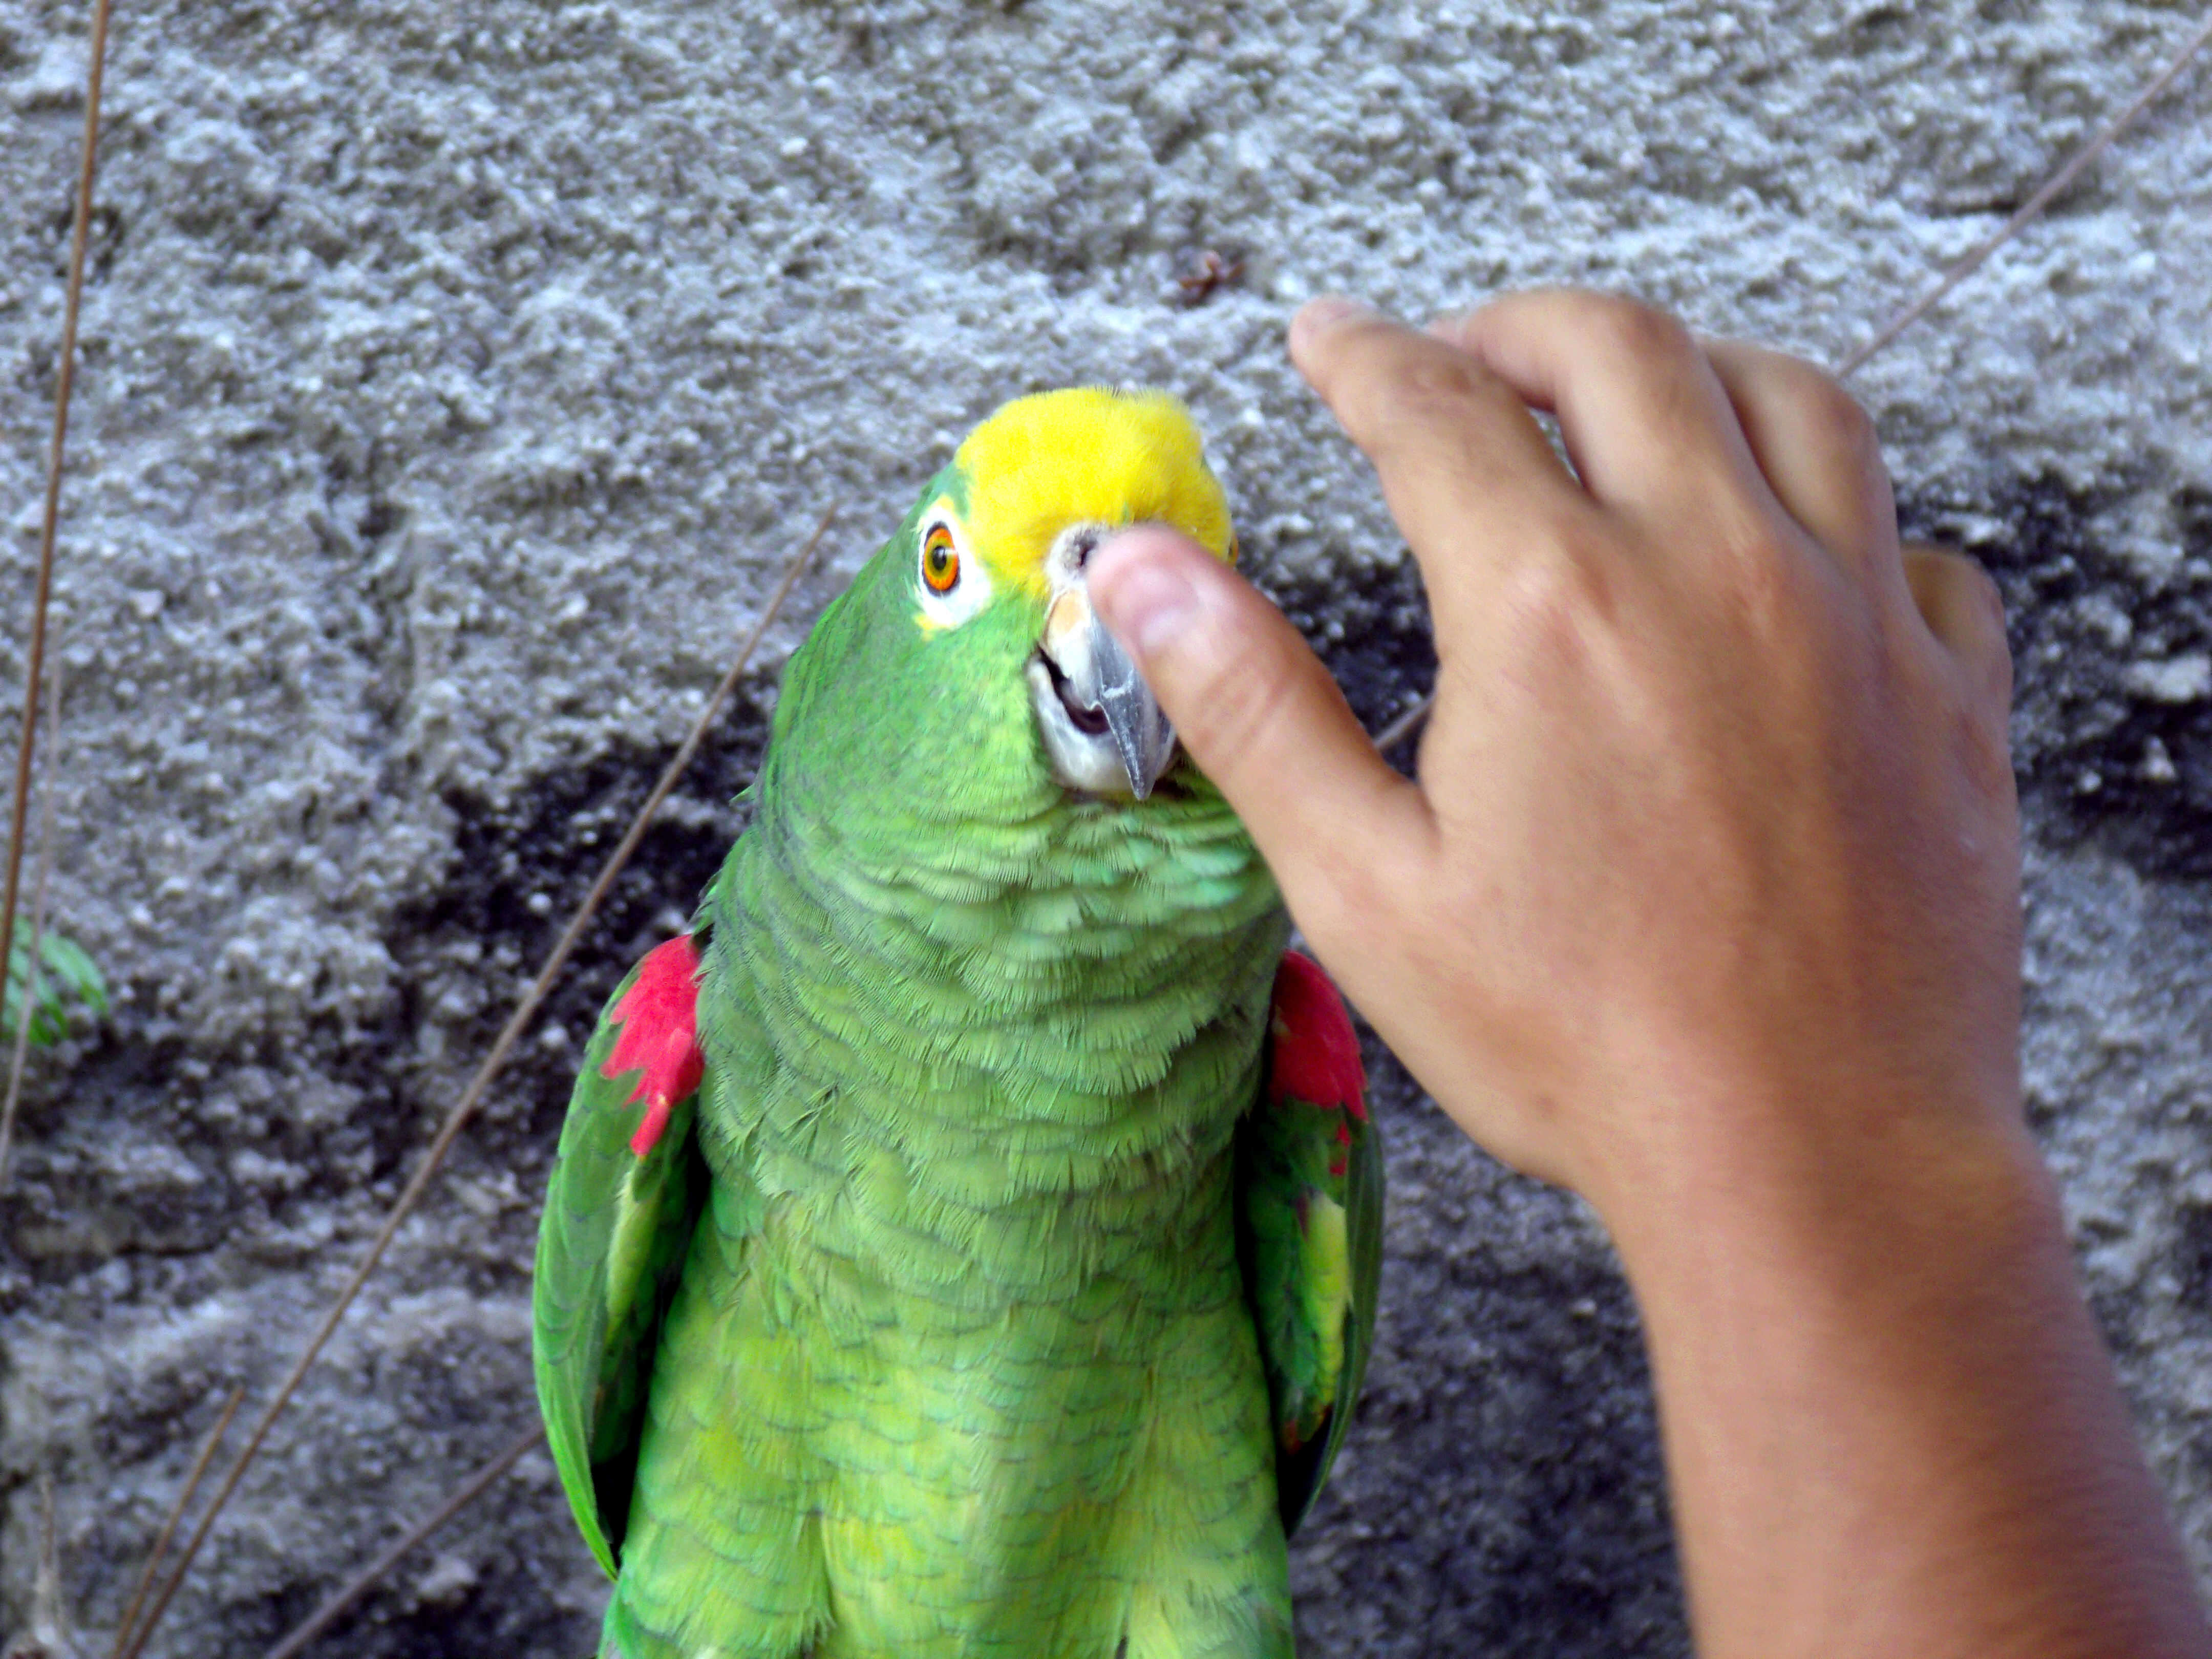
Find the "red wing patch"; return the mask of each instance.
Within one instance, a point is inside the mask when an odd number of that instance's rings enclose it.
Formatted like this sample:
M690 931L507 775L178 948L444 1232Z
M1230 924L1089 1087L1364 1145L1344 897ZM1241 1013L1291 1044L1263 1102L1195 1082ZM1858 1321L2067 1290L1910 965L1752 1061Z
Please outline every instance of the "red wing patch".
M1296 951L1285 951L1274 983L1270 1027L1272 1047L1268 1090L1271 1103L1292 1097L1317 1106L1346 1109L1356 1121L1365 1121L1365 1080L1357 1035L1340 995L1320 965ZM1339 1137L1346 1143L1352 1139L1347 1127Z
M703 1073L703 1058L696 1036L698 952L688 933L672 938L649 953L641 964L637 976L611 1014L619 1029L614 1048L601 1068L601 1075L611 1081L632 1069L641 1073L629 1102L646 1101L647 1108L629 1144L639 1158L649 1153L665 1128L672 1107L697 1089Z

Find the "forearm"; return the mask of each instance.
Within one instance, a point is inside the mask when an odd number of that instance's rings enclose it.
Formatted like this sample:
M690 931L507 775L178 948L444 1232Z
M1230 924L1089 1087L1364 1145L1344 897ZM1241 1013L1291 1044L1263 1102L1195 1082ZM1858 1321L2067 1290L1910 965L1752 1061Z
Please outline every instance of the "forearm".
M1843 1144L1790 1158L1759 1151L1705 1161L1673 1190L1615 1205L1615 1230L1645 1315L1693 1622L1705 1659L1986 1656L2200 1659L2209 1650L2185 1563L2128 1428L2108 1361L2078 1292L2054 1195L2023 1133L1975 1129L1907 1146Z

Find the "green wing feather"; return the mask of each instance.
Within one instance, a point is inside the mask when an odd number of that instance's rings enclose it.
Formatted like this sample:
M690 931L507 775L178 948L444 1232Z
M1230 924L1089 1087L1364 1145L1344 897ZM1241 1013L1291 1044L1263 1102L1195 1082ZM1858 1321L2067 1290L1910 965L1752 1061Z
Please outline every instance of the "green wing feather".
M1363 1388L1379 1302L1384 1182L1382 1151L1376 1126L1370 1116L1359 1125L1351 1151L1347 1206L1350 1218L1350 1244L1352 1269L1352 1308L1347 1313L1347 1360L1338 1395L1343 1407L1334 1413L1304 1502L1308 1507L1321 1488L1350 1425L1353 1407Z
M1331 1037L1351 1047L1348 1067L1338 1048L1335 1087L1313 1087L1312 1031L1285 1029L1287 969L1278 982L1272 1074L1258 1102L1240 1125L1237 1149L1240 1253L1259 1340L1276 1437L1278 1494L1285 1534L1294 1534L1325 1482L1350 1424L1371 1347L1379 1288L1384 1168L1376 1127L1367 1113L1350 1024L1330 989L1326 1010L1314 1007L1310 980L1295 1014L1301 1024L1342 1022ZM1302 1066L1285 1064L1285 1049L1293 1044L1309 1050ZM1335 1096L1333 1104L1305 1098L1310 1092Z
M542 1218L533 1285L533 1361L548 1441L579 1526L602 1567L613 1575L629 1507L647 1391L661 1325L709 1185L694 1130L699 1092L696 1088L672 1103L665 1125L642 1157L630 1145L648 1113L648 1102L629 1100L640 1076L635 1069L603 1076L621 1031L615 1012L640 975L635 968L609 1000L574 1085Z

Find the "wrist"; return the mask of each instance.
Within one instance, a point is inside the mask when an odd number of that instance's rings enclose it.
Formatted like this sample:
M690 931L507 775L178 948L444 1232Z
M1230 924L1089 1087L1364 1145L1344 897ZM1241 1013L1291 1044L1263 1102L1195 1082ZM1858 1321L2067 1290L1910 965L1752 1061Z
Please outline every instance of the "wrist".
M2133 1443L2107 1359L2078 1291L2056 1193L2022 1125L1992 1112L1872 1111L1795 1120L1792 1133L1740 1133L1711 1146L1686 1130L1678 1158L1603 1206L1644 1313L1700 1652L2099 1655L2198 1652L2186 1570Z
M1640 1044L1633 1064L1608 1066L1614 1077L1632 1076L1636 1103L1581 1149L1576 1183L1610 1229L1632 1279L1663 1278L1684 1252L1729 1251L1808 1273L1832 1270L1912 1232L1988 1230L2030 1205L2050 1228L2059 1227L2054 1194L2020 1109L2016 1063L2008 1044L1991 1060L1962 1044L1945 1064L1928 1065L1881 1044L1806 1044L1779 1054L1772 1042L1700 1041L1678 1035L1670 1042ZM1606 1092L1625 1101L1632 1088L1618 1085Z
M2003 1249L2026 1234L2058 1237L2062 1225L2054 1191L2016 1109L1910 1110L1862 1100L1826 1109L1807 1101L1685 1104L1644 1145L1614 1144L1590 1158L1585 1194L1605 1221L1639 1291L1697 1294L1726 1263L1799 1280L1801 1294L1839 1274L1855 1282L1867 1257L1887 1258L1917 1246Z

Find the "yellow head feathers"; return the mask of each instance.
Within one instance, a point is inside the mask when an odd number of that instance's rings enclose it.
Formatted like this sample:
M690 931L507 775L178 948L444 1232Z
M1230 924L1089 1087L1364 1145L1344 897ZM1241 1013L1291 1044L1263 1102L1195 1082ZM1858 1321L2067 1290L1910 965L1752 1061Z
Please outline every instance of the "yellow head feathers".
M1158 391L1078 388L1037 394L1008 402L971 433L954 457L967 489L963 516L969 538L996 580L1042 595L1047 588L1044 559L1056 535L1072 523L1095 523L1117 526L1147 520L1173 525L1225 560L1235 557L1226 498L1203 458L1201 436L1182 402Z

